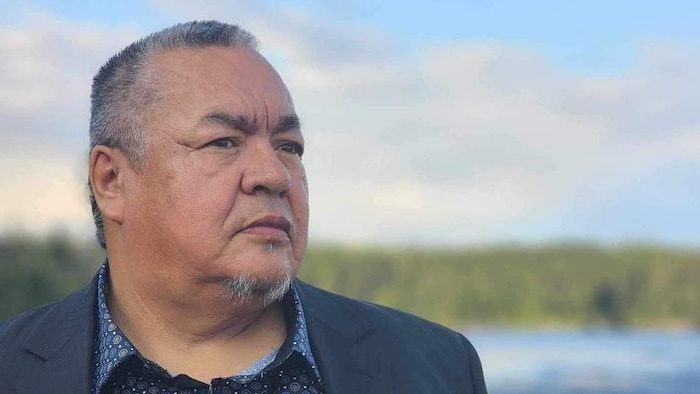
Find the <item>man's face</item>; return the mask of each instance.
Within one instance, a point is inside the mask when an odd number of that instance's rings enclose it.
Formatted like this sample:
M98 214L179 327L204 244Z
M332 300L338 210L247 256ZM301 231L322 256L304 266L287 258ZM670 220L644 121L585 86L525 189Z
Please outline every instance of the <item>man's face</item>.
M276 72L258 53L246 48L209 47L201 49L185 49L169 51L155 56L150 69L161 98L154 111L148 114L147 128L149 147L146 165L134 177L134 186L127 193L128 199L123 230L127 246L140 248L140 255L149 258L148 266L140 268L161 284L182 281L216 284L224 280L244 277L261 283L262 287L296 274L306 249L308 224L308 194L304 168L300 156L304 143L290 96Z

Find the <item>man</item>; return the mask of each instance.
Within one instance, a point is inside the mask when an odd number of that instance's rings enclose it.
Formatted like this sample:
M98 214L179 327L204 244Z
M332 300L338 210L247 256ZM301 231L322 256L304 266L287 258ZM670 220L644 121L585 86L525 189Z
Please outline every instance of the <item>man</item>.
M115 55L100 69L93 82L90 134L89 182L98 238L109 256L90 286L60 302L30 311L0 325L0 393L29 393L486 393L482 371L476 351L463 336L440 326L394 310L333 295L295 279L307 247L308 190L302 159L305 143L289 92L271 65L256 51L255 38L236 26L211 21L180 24L148 36Z

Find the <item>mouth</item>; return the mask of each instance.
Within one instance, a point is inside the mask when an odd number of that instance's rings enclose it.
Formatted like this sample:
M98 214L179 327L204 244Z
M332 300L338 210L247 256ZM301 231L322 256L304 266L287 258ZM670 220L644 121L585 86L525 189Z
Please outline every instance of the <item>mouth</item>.
M289 238L289 232L291 228L291 222L282 216L272 215L268 215L252 222L245 226L241 233L267 238Z

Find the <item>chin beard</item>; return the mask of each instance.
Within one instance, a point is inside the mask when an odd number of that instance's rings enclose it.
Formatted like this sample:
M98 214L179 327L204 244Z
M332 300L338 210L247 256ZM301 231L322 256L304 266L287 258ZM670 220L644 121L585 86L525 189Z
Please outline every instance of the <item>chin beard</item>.
M255 278L245 274L234 278L225 278L221 280L219 284L224 292L224 296L229 300L244 303L259 300L263 302L264 306L267 306L282 299L289 289L294 278L290 272L284 272L283 277L273 280Z

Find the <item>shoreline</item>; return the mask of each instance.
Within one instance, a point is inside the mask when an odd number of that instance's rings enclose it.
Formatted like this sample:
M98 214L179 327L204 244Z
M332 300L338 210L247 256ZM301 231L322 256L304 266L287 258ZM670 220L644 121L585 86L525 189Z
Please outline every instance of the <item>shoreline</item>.
M550 324L534 325L482 324L477 325L454 325L449 327L461 333L474 333L503 332L544 333L587 332L593 334L597 332L642 333L654 333L685 334L700 333L700 327L689 324L641 325L625 325L621 326L607 325L586 325Z

